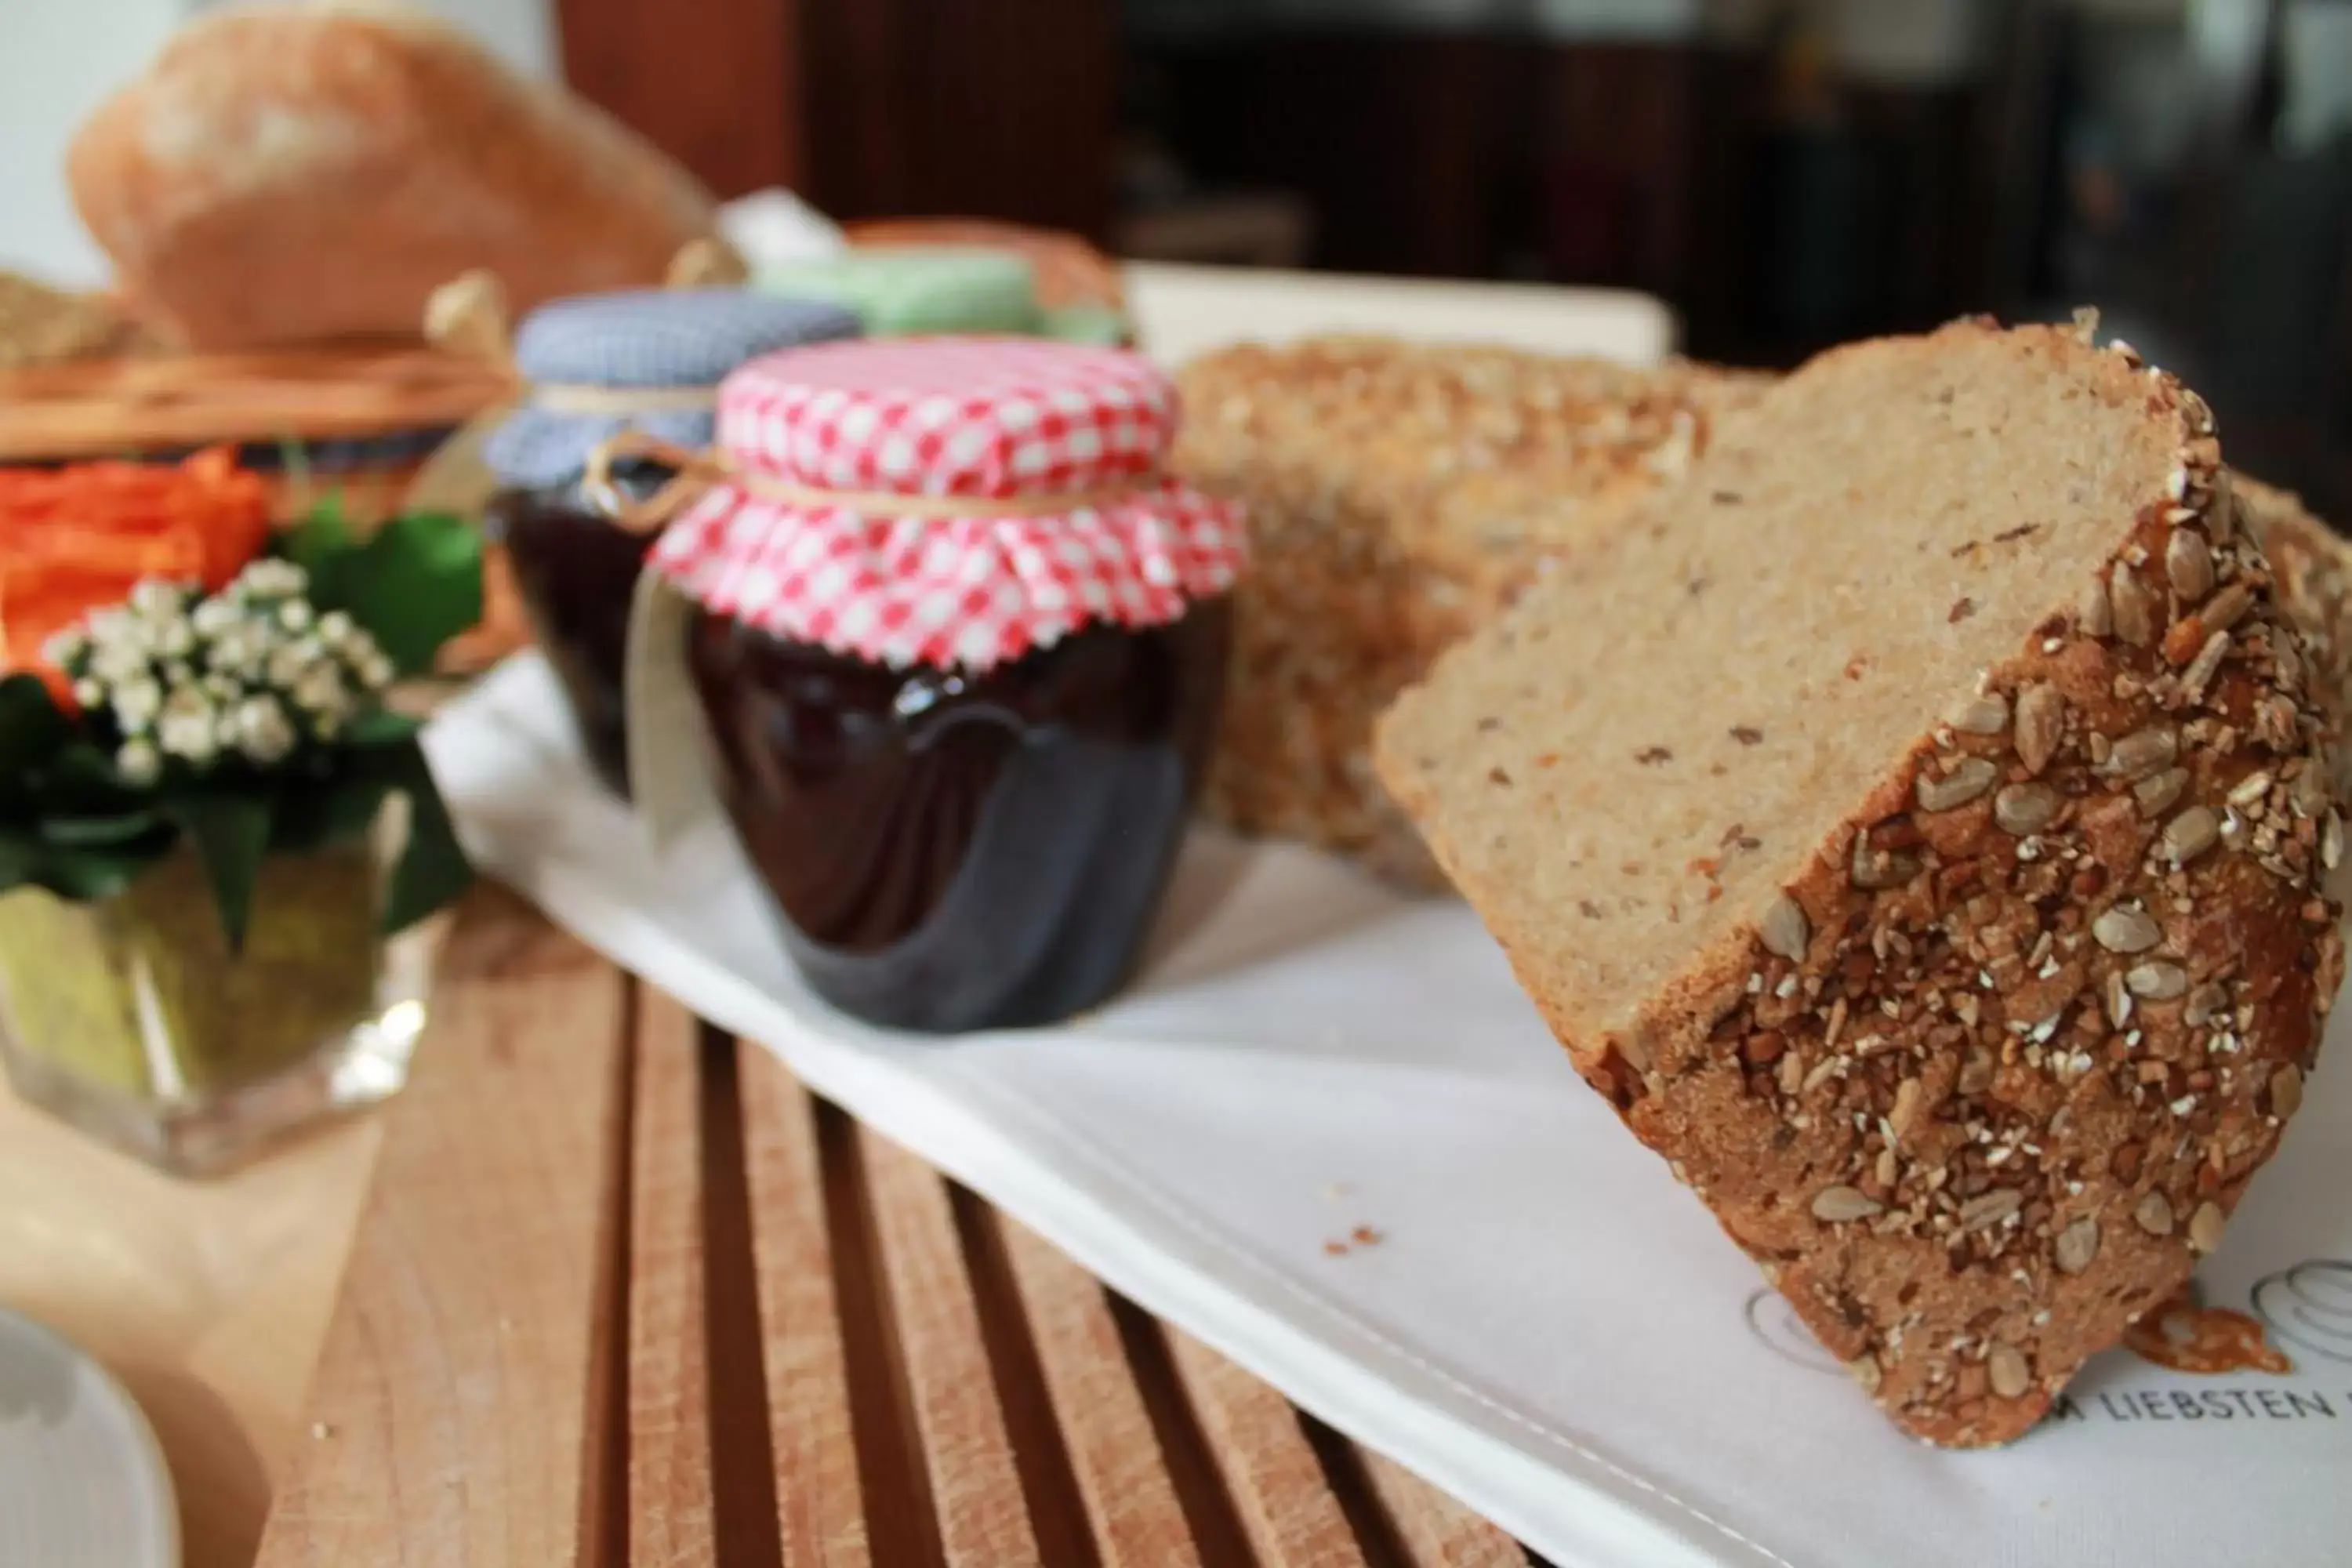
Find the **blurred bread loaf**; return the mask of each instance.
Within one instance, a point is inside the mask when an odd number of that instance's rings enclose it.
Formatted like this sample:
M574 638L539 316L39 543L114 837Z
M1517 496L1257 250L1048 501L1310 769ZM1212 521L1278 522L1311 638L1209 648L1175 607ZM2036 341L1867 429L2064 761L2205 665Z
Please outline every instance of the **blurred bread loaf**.
M1551 554L1608 531L1631 506L1681 474L1723 416L1752 399L1764 378L1682 363L1649 370L1494 348L1334 337L1285 346L1239 345L1199 359L1180 376L1187 418L1173 463L1192 481L1247 502L1255 565L1237 594L1233 676L1207 802L1212 815L1248 833L1296 837L1357 857L1408 885L1443 886L1418 837L1390 804L1372 773L1368 750L1374 717L1444 647L1505 605Z
M148 71L100 108L78 133L68 171L78 208L142 312L195 349L223 350L370 335L414 336L431 289L474 267L495 271L518 311L564 294L658 283L680 246L714 229L713 202L688 174L599 110L559 89L519 78L459 33L417 13L385 5L324 0L235 6L205 15L176 36Z

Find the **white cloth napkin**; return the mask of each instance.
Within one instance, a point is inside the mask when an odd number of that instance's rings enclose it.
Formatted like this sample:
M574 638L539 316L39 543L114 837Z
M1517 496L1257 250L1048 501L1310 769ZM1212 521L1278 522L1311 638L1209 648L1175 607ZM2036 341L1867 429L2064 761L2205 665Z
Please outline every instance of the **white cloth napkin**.
M2113 1352L2077 1380L2063 1416L2000 1453L1944 1454L1904 1439L1830 1366L1703 1210L1574 1076L1472 915L1455 903L1403 901L1315 854L1195 835L1145 977L1118 1003L1071 1027L940 1042L878 1033L831 1015L798 984L732 842L709 824L657 856L576 757L544 668L523 657L444 712L428 734L432 758L476 855L573 931L719 1024L777 1050L806 1081L1051 1238L1116 1288L1224 1352L1332 1424L1418 1470L1563 1566L1701 1563L1856 1568L1930 1563L2271 1568L2352 1562L2352 1055L2319 1072L2283 1151L2201 1273L2206 1303L2248 1312L2294 1370L2197 1377Z

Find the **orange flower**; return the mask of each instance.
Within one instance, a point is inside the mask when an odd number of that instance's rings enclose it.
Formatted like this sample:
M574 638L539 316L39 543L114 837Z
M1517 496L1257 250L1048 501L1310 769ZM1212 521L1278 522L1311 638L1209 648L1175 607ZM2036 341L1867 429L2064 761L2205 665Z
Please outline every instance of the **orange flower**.
M260 477L237 467L231 448L202 451L176 466L100 461L53 469L0 468L0 671L35 670L68 700L61 674L46 663L41 651L47 640L94 610L121 603L139 581L151 577L200 581L208 591L221 588L260 552L268 535L268 500Z

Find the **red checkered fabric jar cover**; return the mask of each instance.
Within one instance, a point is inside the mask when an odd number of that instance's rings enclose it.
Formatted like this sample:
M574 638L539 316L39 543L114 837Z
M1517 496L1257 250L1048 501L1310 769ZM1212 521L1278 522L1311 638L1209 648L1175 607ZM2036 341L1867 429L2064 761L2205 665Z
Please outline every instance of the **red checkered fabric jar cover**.
M650 557L655 568L695 601L770 633L887 665L986 669L1097 621L1137 627L1167 623L1233 584L1246 558L1241 513L1160 471L1177 426L1177 397L1171 380L1138 354L1027 339L941 338L846 342L786 351L746 363L721 384L717 428L720 455L741 482L720 480L667 527ZM885 496L925 497L919 515L893 515ZM938 498L973 498L974 512L959 515Z

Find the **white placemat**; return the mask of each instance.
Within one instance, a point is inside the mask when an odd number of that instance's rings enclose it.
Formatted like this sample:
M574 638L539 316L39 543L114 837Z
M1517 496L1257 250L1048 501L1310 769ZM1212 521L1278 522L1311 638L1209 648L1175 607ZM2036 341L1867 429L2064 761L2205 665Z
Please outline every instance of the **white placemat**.
M593 944L721 1025L775 1049L804 1080L1056 1242L1111 1285L1223 1352L1331 1424L1423 1474L1566 1568L1711 1563L1869 1568L1927 1563L2273 1568L2352 1560L2352 1067L2321 1071L2283 1152L2201 1274L2206 1305L2241 1310L2292 1370L2192 1376L2113 1352L2079 1378L2057 1418L2006 1452L1946 1455L1900 1437L1807 1340L1703 1210L1574 1076L1474 918L1458 904L1404 901L1320 856L1196 833L1143 980L1118 1003L1069 1028L938 1041L873 1032L828 1012L797 984L732 843L705 831L656 860L623 808L595 788L572 746L544 668L526 655L447 709L429 732L433 759L478 860Z

